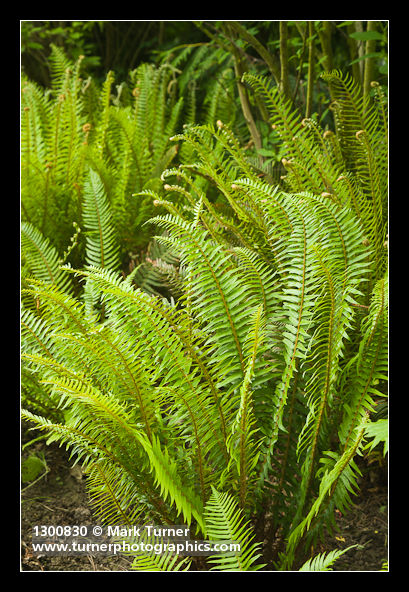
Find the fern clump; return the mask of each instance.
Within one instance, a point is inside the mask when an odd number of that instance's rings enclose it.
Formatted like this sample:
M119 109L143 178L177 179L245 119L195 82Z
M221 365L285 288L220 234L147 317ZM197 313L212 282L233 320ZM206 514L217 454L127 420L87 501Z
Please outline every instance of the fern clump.
M151 200L131 199L132 193L149 188L160 189L160 175L176 156L177 150L168 140L177 130L185 101L172 90L175 70L165 63L159 67L149 64L143 64L129 74L129 79L114 89L115 77L113 72L109 72L101 88L82 70L83 55L74 64L68 60L60 48L53 45L50 60L52 81L51 88L46 90L30 80L23 78L22 85L21 147L22 165L22 219L34 227L52 242L59 253L64 253L72 233L72 221L82 228L87 222L83 219L92 190L88 182L90 169L97 174L103 186L116 234L121 265L125 265L134 254L149 243L149 234L142 224L154 213ZM80 267L86 259L86 246L83 236L71 257L71 262Z
M359 488L360 469L357 460L372 437L382 438L371 421L376 399L385 396L387 337L387 290L386 257L376 237L384 232L385 214L378 209L384 184L377 181L384 165L376 115L365 104L365 142L350 148L361 153L358 168L351 168L347 139L323 137L313 121L302 121L260 78L244 77L264 98L287 151L288 176L279 185L261 176L229 126L222 122L188 127L171 139L189 146L190 161L162 171L160 184L142 180L154 153L169 157L162 134L167 94L150 79L163 80L172 69L161 70L140 69L134 95L139 106L103 110L105 125L97 136L83 186L82 218L86 243L86 266L60 265L60 273L83 288L79 297L68 292L65 283L27 275L25 295L38 305L24 316L26 343L23 359L27 369L51 396L63 418L47 418L34 409L23 410L23 417L68 448L86 472L90 496L98 519L107 524L169 523L188 525L199 538L241 541L242 554L206 557L207 569L243 571L265 568L294 569L326 530L334 527L336 509L347 510ZM137 266L129 275L121 273L118 256L117 221L126 193L133 186L135 205L148 198L162 208L148 222L156 234L150 248L158 254L154 273L145 279ZM135 557L134 569L190 569L195 562L164 555ZM124 185L112 183L121 151L120 133L127 137L125 158L135 163ZM305 564L303 570L329 569L335 554ZM153 95L157 117L148 126L144 109ZM97 168L97 156L109 145L110 160L105 168ZM143 121L155 140L151 145L138 136ZM135 145L143 146L144 164L135 157ZM333 78L343 89L350 84L333 73ZM363 106L348 95L359 115ZM130 179L141 173L140 183Z

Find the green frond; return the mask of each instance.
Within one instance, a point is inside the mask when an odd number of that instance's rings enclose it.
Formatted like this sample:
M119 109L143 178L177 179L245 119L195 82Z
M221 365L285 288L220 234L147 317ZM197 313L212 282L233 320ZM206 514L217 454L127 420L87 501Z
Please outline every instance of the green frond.
M215 79L213 83L208 90L205 102L207 106L206 115L206 123L214 124L217 120L224 122L230 126L234 126L237 118L237 112L234 97L233 83L234 79L234 69L229 67L221 71L220 77Z
M58 398L40 382L37 375L23 361L21 365L21 401L22 405L34 413L42 415L58 421L62 419L62 415L58 407Z
M22 350L26 353L41 353L52 357L53 347L53 339L49 332L47 325L44 322L42 318L31 310L23 307L21 314L21 338Z
M321 553L312 558L305 562L301 568L297 571L332 571L332 566L338 558L348 551L352 548L356 547L356 545L352 545L342 550L336 550L330 551L326 553Z
M131 567L132 570L154 572L168 572L189 571L191 560L187 557L181 558L172 551L167 551L157 552L156 549L159 549L162 545L161 541L156 541L155 539L146 537L141 539L145 544L151 544L154 551L140 551L133 561Z
M135 352L138 351L138 358L146 370L150 368L151 378L151 389L154 382L160 385L160 392L178 400L189 410L194 410L195 432L198 428L209 455L212 446L217 446L220 452L224 453L226 432L223 404L217 385L217 376L212 368L208 368L205 355L206 347L201 335L193 333L190 321L185 312L139 290L133 288L131 284L101 270L94 270L89 276L100 288L112 329L123 342L122 352L126 343L132 343L138 335L138 347L134 346L134 354L130 356L128 364L135 366ZM111 344L110 353L103 365L108 367L113 348ZM214 408L208 406L211 400L214 404ZM104 332L98 332L98 336L103 337ZM210 434L214 440L209 440Z
M84 232L86 236L86 264L108 269L117 270L119 266L118 245L115 229L113 224L111 208L105 192L103 184L99 176L94 170L90 169L84 184L83 199L83 207L82 211L84 228Z
M388 435L389 429L388 431L389 425L388 419L380 419L374 422L369 422L366 427L366 434L367 438L373 438L371 442L368 443L366 447L371 451L380 443L383 442L383 455L385 456L388 452L389 439Z
M37 306L50 333L56 330L60 331L68 327L75 332L86 333L88 328L88 323L83 316L84 305L73 296L65 291L60 290L56 285L40 280L31 279L27 279L28 288L23 290L23 293L29 294L35 299L38 304Z
M207 538L213 542L221 541L238 543L240 546L240 551L210 556L207 561L214 566L210 570L225 571L255 571L261 569L263 565L255 563L260 556L259 549L260 543L253 542L254 538L249 523L244 522L242 513L233 497L227 493L220 493L213 486L212 494L207 503L204 512Z
M163 500L170 498L172 504L175 504L178 516L182 513L185 522L190 525L193 517L202 531L205 532L205 525L203 519L203 508L201 502L192 490L185 485L177 471L177 464L170 458L169 453L166 448L162 449L158 438L153 435L152 442L145 441L141 442L149 458L155 477L156 484L160 489L160 493Z
M342 380L343 417L339 427L339 435L341 443L347 446L351 434L365 413L373 410L374 396L385 396L376 387L379 382L383 382L387 379L388 367L388 278L378 280L373 290L371 302L367 316L363 319L361 327L361 338L358 352L349 362L343 373Z
M181 221L170 215L155 217L152 221L168 233L168 237L156 236L157 241L177 246L180 258L186 266L194 265L194 274L191 280L190 289L193 309L197 319L206 324L207 333L212 334L211 340L217 348L219 363L231 369L225 379L232 387L245 376L245 365L243 347L249 325L249 315L254 308L254 303L246 296L245 286L241 284L235 270L231 255L210 241L206 232L200 227Z
M257 463L259 454L258 449L260 444L256 440L259 436L253 406L252 383L256 370L256 362L262 348L265 337L265 320L262 305L256 311L245 349L246 361L246 370L243 382L240 388L240 405L232 425L228 445L231 458L231 462L235 462L240 484L239 494L241 507L245 508L251 486L251 482L255 480L254 470Z
M56 95L62 93L65 89L67 77L72 73L73 65L70 59L67 58L62 48L54 44L50 44L51 52L49 58L51 75L53 90Z
M307 530L311 528L313 520L318 516L319 512L326 508L332 499L334 501L335 507L340 509L341 511L351 503L350 493L356 493L357 487L357 474L359 474L359 470L353 461L354 456L362 449L368 415L366 415L356 429L351 443L342 454L332 453L328 453L327 457L320 472L320 483L318 495L312 504L305 518L298 524L296 523L289 537L286 552L286 561L291 564L294 552L301 539ZM309 536L314 535L310 531ZM333 511L331 513L333 517Z
M21 227L21 254L23 263L25 267L24 279L31 277L44 282L51 284L64 291L70 291L71 287L70 277L61 267L62 262L58 252L49 239L41 233L39 229L27 222L22 222Z
M95 516L105 524L113 525L117 524L122 525L129 525L136 524L140 518L145 512L144 504L141 504L140 497L140 493L135 486L134 479L128 474L124 475L124 471L119 467L113 464L110 458L108 461L98 461L91 464L86 471L87 483L87 490L90 496L91 503Z
M255 296L262 304L267 320L273 318L273 314L276 309L278 301L275 295L278 283L277 274L277 270L262 259L259 254L245 247L236 247L234 250L238 260L238 272Z
M357 181L363 194L362 203L362 209L370 208L371 215L365 217L365 229L376 255L375 266L376 279L382 277L386 268L386 255L384 245L386 234L388 198L388 140L387 131L376 104L368 97L363 98L360 92L360 88L351 77L343 75L337 71L321 74L330 85L334 100L332 105L336 119L337 129L346 169L351 173Z
M96 136L94 140L97 154L101 159L106 149L107 136L110 117L111 91L115 77L113 72L109 71L103 84L100 97L100 106L99 124L97 128Z
M21 105L22 109L21 126L21 141L22 167L25 178L24 181L33 181L34 172L40 173L39 167L47 162L47 151L49 139L50 129L52 125L52 107L53 103L50 93L46 93L38 84L30 80L24 80L22 88L22 98ZM44 170L40 172L44 175Z

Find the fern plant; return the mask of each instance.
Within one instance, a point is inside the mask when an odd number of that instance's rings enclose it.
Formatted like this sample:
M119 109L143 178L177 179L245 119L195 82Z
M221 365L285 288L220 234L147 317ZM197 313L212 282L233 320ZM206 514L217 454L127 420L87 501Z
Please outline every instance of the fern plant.
M282 160L284 171L280 183L283 188L292 191L310 191L339 203L348 204L354 211L365 233L365 243L373 254L374 267L373 272L375 280L380 279L386 271L387 261L385 242L387 237L388 205L387 169L388 159L388 129L386 100L377 82L373 83L374 98L362 97L361 89L352 78L337 71L322 73L322 78L330 85L332 99L331 108L334 114L335 130L321 130L313 119L302 119L292 107L290 101L283 99L276 87L270 87L266 79L246 73L243 78L263 99L269 112L272 126L282 143L285 156Z
M46 90L24 77L22 83L21 145L22 217L49 239L62 254L71 236L72 221L82 227L89 167L100 176L111 209L122 263L147 244L150 235L141 226L153 213L151 202L130 200L132 193L151 186L159 190L161 173L175 157L177 150L167 139L177 130L183 106L183 97L178 97L175 82L175 69L166 63L159 67L144 63L128 75L130 79L115 87L114 73L110 71L100 89L90 77L85 78L82 69L82 55L75 64L68 61L60 48L53 45L50 60L52 87ZM72 263L80 267L86 259L84 240L80 240L79 247L71 256Z
M45 90L29 79L23 79L22 87L21 146L21 181L22 189L21 202L23 219L34 226L52 241L61 253L66 246L70 237L72 221L79 223L79 203L77 189L81 184L85 154L86 130L86 115L82 107L83 85L81 77L81 58L74 64L69 63L59 48L54 45L50 57L50 64L53 74L52 88Z
M235 536L243 542L243 556L206 559L207 568L246 570L261 566L259 544L264 541L263 564L278 569L294 569L325 530L335 526L335 509L347 510L359 488L360 469L357 460L373 431L369 427L375 397L383 396L387 345L387 281L375 242L369 251L366 238L368 229L345 188L333 197L319 184L323 179L335 182L340 171L321 142L316 146L286 106L282 112L284 130L297 129L302 138L291 147L307 168L303 183L291 189L290 182L298 183L299 171L287 180L287 190L261 178L230 128L220 121L217 125L189 126L173 140L187 142L196 161L166 170L161 176L168 199L152 187L141 188L137 194L168 210L150 219L158 244L171 253L175 290L168 299L155 290L143 290L134 283L136 272L124 278L118 269L102 266L99 247L88 251L97 255L92 265L74 269L65 264L63 270L89 286L100 304L99 310L42 278L28 278L26 293L39 305L25 320L29 339L23 358L30 372L57 402L64 419L56 420L27 409L22 416L69 449L86 472L89 491L97 516L107 524L186 523L197 536ZM161 558L159 568L188 566L172 557ZM152 567L152 557L135 561L136 568ZM91 232L94 223L86 216Z

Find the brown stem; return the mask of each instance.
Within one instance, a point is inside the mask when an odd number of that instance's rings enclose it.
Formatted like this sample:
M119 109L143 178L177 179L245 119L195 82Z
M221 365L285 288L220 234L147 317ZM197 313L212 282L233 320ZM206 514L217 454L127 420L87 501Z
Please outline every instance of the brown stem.
M358 43L349 35L355 31L354 25L348 25L347 30L348 35L347 40L351 62L352 61L356 60L358 56ZM352 71L352 75L354 79L357 83L361 84L360 66L358 61L351 65Z
M373 78L374 68L374 58L367 57L364 62L364 80L363 87L364 105L365 103L365 99L369 96L370 88L370 84ZM366 42L365 50L365 54L369 54L374 52L376 47L376 40L368 39ZM367 31L376 31L376 21L368 21L367 26Z
M288 26L287 21L280 21L279 25L280 43L280 86L279 84L280 91L285 97L289 97L290 93L289 91L288 68Z
M261 135L256 125L252 112L247 90L242 80L242 76L246 70L243 64L242 58L235 45L231 44L231 51L233 56L236 79L240 101L244 117L246 122L256 149L257 150L262 148L262 144Z
M309 21L308 26L308 34L309 38L308 41L309 52L308 63L308 76L307 89L306 106L305 117L308 118L311 116L312 108L313 93L314 73L314 38L313 40L314 32L314 21Z
M323 21L322 26L318 32L321 44L323 55L324 56L323 65L325 71L331 71L333 68L333 55L331 41L331 21Z
M362 58L364 54L364 45L363 41L358 41L357 47L358 57ZM360 80L361 84L363 83L364 69L364 63L362 59L358 62L358 64L360 75ZM362 21L355 21L355 31L361 33L364 31Z
M264 46L237 21L232 21L228 24L239 34L240 38L244 40L251 45L265 62L269 69L275 80L277 85L279 85L281 77L280 72L280 65L274 55L269 52Z

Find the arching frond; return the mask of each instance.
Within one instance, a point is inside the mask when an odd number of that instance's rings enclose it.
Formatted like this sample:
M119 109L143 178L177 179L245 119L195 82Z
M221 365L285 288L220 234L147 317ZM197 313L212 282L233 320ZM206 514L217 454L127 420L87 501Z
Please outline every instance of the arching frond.
M338 558L348 551L357 545L352 545L342 550L336 550L330 551L326 553L321 553L310 559L303 564L299 571L332 571L332 566Z

